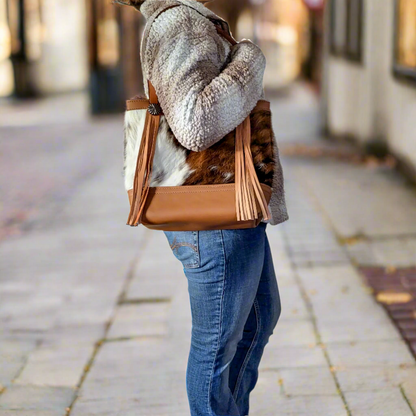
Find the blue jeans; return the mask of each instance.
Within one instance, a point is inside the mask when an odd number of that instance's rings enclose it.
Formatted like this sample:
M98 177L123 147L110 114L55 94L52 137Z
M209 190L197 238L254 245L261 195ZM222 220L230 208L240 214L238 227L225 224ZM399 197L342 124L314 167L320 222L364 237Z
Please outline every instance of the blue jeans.
M175 255L182 263L188 283L192 317L192 337L186 376L187 392L192 416L246 416L249 412L249 395L256 385L258 374L258 368L264 349L277 323L281 310L279 294L269 245L266 233L266 223L262 223L254 229L164 232Z

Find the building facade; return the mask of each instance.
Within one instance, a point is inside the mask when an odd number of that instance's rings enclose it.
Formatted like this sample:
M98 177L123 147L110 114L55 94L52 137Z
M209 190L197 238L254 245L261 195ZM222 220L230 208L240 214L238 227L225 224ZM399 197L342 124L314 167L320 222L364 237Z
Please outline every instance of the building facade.
M327 57L325 61L324 116L329 135L352 138L363 145L370 142L386 146L394 154L409 167L416 168L416 0L332 0L328 3L326 24L328 36Z

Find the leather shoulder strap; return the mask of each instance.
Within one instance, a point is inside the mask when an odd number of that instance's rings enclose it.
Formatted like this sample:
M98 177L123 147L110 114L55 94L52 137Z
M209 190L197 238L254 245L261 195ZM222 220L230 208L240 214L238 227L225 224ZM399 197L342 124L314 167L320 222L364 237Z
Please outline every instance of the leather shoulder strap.
M181 6L181 4L173 4L175 5L171 5L159 11L159 12L155 17L155 19L159 17L162 13L172 8Z

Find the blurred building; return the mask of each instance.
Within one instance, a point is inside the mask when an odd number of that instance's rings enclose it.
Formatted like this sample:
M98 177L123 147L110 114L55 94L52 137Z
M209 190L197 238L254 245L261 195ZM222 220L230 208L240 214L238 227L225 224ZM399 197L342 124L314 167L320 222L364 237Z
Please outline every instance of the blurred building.
M416 0L331 0L328 6L327 26L328 34L328 56L326 60L325 113L328 131L331 135L351 138L362 144L370 143L381 148L386 147L409 167L416 168Z
M92 106L97 112L124 108L123 102L126 97L140 90L140 63L138 55L139 47L140 15L113 5L110 0L0 0L0 97L13 94L19 98L38 96L74 91L85 90L89 85L92 92Z
M265 88L274 89L287 85L295 80L301 73L304 64L308 58L310 50L310 44L309 19L308 10L303 0L276 0L270 1L252 0L241 10L236 28L236 35L237 39L248 38L259 44L266 56L267 64L264 80Z
M141 33L145 22L142 16L131 8L115 5L109 0L0 0L0 97L12 95L18 98L30 97L83 90L90 92L92 113L104 113L124 110L124 99L143 91L139 51ZM310 4L320 3L324 0L219 0L207 5L228 21L236 38L249 38L259 44L265 53L268 63L265 75L265 85L269 90L286 86L302 74L308 75L310 79L316 79L321 60L314 33L319 33L319 23Z
M8 0L0 0L0 96L9 95L14 92L18 96L22 97L60 92L85 88L88 80L86 33L85 12L84 0Z

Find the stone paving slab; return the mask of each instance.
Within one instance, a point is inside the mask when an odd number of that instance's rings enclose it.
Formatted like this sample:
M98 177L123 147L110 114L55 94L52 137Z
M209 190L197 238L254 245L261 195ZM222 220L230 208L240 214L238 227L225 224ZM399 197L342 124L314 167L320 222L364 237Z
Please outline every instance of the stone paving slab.
M355 342L362 341L376 341L397 340L401 339L400 333L397 330L392 324L386 315L378 320L364 320L358 324L350 321L341 324L336 321L322 321L318 323L318 328L321 341L325 343Z
M104 338L105 332L105 324L101 323L94 323L92 324L84 323L77 325L55 326L49 331L43 334L42 346L48 347L73 346L94 345L95 342Z
M152 243L147 245L141 253L141 261L139 262L128 290L125 300L156 299L169 299L175 294L176 288L176 281L178 277L183 277L182 269L178 269L178 273L173 276L171 267L172 263L171 254L168 242L163 234L163 239L152 236ZM155 263L160 266L155 268Z
M315 367L303 368L285 369L277 370L280 377L279 380L283 387L284 393L288 396L319 396L338 395L337 387L333 375L328 367Z
M32 140L27 140L27 132L14 128L15 140L7 142L2 157L10 155L5 164L0 164L0 183L11 185L5 199L12 202L2 214L0 224L6 216L14 221L0 237L14 233L14 238L3 239L0 248L0 382L6 387L0 397L0 416L64 416L67 407L76 399L69 416L184 416L189 413L185 385L185 371L189 349L191 321L186 279L162 232L151 232L141 227L127 227L128 200L122 185L122 119L115 118L66 127L50 126L30 130ZM416 231L414 195L397 177L331 160L292 157L283 159L290 221L268 230L283 306L281 319L264 353L258 384L252 395L252 414L258 416L286 415L309 416L371 416L380 409L380 416L406 416L415 402L415 362L382 308L374 300L351 261L360 256L383 266L412 263L416 245L410 233ZM278 137L297 141L295 130L289 132L278 129ZM26 184L34 174L40 180L30 190ZM22 168L18 162L24 154L31 163ZM80 390L71 388L82 378ZM277 104L280 112L286 105L283 101ZM16 193L19 189L27 190L23 196Z
M164 302L160 302L156 303L146 303L134 305L122 305L117 312L106 339L128 338L142 336L158 336L167 335L168 330L167 325L168 314L171 312L171 304Z
M319 201L340 236L353 236L362 234L369 236L407 235L416 233L416 194L406 186L406 181L395 172L386 172L382 174L376 169L367 169L362 166L358 166L337 161L320 160L319 164L308 163L298 164L297 173L308 186Z
M413 412L404 398L401 390L397 388L395 389L385 390L374 392L349 392L345 393L346 400L349 408L353 416L413 416Z
M279 374L274 372L265 371L260 374L257 386L252 395L251 404L252 414L266 416L272 415L321 416L325 415L338 416L347 416L348 414L340 397L335 395L320 396L322 395L309 396L305 395L288 397L284 392L284 379L283 384Z
M284 320L279 323L278 329L276 328L270 342L269 346L283 347L288 346L315 345L317 341L313 324L311 320Z
M373 239L367 239L363 241L359 241L345 245L352 259L358 264L365 266L379 266L410 267L416 265L416 239L411 237L395 237L393 236L386 239L377 240Z
M91 415L116 414L123 409L122 413L132 414L167 415L178 413L186 414L188 407L185 388L185 372L187 349L172 350L166 340L158 338L143 339L105 343L99 352L95 363L87 377L71 414L80 415ZM120 362L120 357L124 357L124 361Z
M93 353L94 349L94 345L73 346L75 345L66 346L62 346L53 348L49 347L41 347L30 355L24 369L15 380L15 384L26 385L33 385L62 387L62 386L75 388L79 383L85 367Z
M343 324L347 322L363 322L364 319L368 322L379 322L386 318L385 312L374 300L370 295L366 287L357 272L350 266L328 266L326 267L304 268L298 269L299 274L306 291L319 325L320 322L339 322Z
M112 415L123 416L182 416L189 413L189 407L184 405L168 404L164 404L148 405L138 400L121 400L114 402L105 401L91 402L81 402L74 407L72 414L86 416L108 416Z
M76 394L74 389L62 387L57 388L49 387L19 386L10 386L0 395L0 409L7 410L24 410L47 411L58 412L61 414L68 407L69 407Z
M354 367L336 368L335 375L343 392L355 392L372 391L387 390L398 387L411 380L416 380L416 365L413 364L408 366L358 367Z
M0 410L0 416L62 416L62 412L58 411L50 411L24 410Z
M309 346L297 346L277 347L273 345L273 338L266 348L259 368L263 370L288 368L319 367L327 366L327 363L322 348L313 344Z
M377 366L388 366L413 365L415 361L406 344L401 340L394 340L390 341L383 341L331 344L327 344L326 348L331 361L334 366L338 367Z
M310 314L308 310L299 288L297 284L292 284L279 287L282 310L280 320L281 322L286 320L291 321L291 320L308 319L310 318Z

